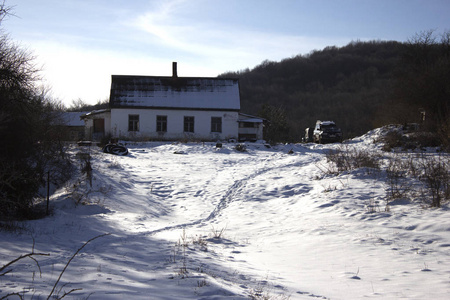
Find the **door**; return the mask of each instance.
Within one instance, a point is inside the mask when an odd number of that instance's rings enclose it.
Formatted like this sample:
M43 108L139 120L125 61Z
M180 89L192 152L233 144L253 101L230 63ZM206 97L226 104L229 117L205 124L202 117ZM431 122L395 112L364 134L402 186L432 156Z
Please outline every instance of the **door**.
M93 139L96 140L101 140L104 136L105 128L105 124L104 119L94 119L93 122Z

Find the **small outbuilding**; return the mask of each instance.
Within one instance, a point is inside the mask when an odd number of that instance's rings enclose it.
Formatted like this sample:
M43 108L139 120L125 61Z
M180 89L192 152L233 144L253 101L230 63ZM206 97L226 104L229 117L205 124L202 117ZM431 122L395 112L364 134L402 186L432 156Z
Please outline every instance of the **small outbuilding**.
M239 141L252 141L263 140L263 133L264 123L268 120L251 115L239 113L239 118L238 122L239 124L238 137Z
M63 133L63 139L67 141L78 141L84 139L85 133L85 124L81 118L87 112L64 112L59 115L60 129Z

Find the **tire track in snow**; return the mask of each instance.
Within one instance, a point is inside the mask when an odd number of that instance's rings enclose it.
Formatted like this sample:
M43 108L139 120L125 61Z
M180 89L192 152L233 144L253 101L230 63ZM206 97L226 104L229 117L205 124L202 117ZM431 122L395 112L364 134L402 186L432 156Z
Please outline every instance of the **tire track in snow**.
M164 231L176 229L181 229L192 226L201 224L201 223L210 221L217 217L233 200L238 193L243 189L247 182L261 175L276 169L281 169L293 167L299 167L305 163L302 161L297 161L297 162L285 164L286 165L275 165L277 166L263 168L241 179L236 181L230 186L212 212L206 218L202 218L194 221L180 224L167 226L159 229L154 230L144 233L146 235L153 235Z

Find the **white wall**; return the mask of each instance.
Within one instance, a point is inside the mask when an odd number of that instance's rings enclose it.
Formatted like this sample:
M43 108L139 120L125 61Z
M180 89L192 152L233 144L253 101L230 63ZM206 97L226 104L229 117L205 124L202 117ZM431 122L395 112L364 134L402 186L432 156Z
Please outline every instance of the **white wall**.
M160 139L176 140L186 138L210 140L228 139L232 138L236 139L238 136L238 112L218 111L182 110L135 109L111 109L111 133L113 137L123 138ZM167 131L163 134L156 132L156 121L158 115L162 115L167 116ZM128 132L128 115L139 115L139 132ZM195 120L194 123L194 133L184 133L184 116L193 116ZM211 132L211 117L222 117L222 133Z
M111 122L111 116L110 112L102 112L104 113L95 114L84 119L85 125L85 138L88 139L94 139L93 132L93 127L94 119L104 119L104 124L105 130L104 135L106 135L110 134Z
M262 140L263 138L263 123L255 123L257 127L249 128L245 128L243 127L239 128L239 134L252 134L256 135L256 139L258 140Z

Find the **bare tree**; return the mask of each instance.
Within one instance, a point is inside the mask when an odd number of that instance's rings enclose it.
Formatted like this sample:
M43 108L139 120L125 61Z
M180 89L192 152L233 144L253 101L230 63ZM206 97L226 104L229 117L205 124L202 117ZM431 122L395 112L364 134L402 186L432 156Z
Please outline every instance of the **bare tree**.
M2 1L0 4L0 25L4 18L8 16L8 15L12 15L12 7L6 6L5 1Z
M68 162L65 157L60 143L54 143L60 139L60 133L54 125L58 116L55 112L59 109L60 105L48 98L47 93L36 85L39 71L34 62L34 57L30 52L23 49L11 40L7 35L2 33L0 27L0 139L2 143L0 150L0 218L7 216L19 216L29 218L33 200L44 180L47 171L52 167L66 166ZM0 6L0 20L4 19L11 10L3 2ZM68 172L59 172L63 174Z

